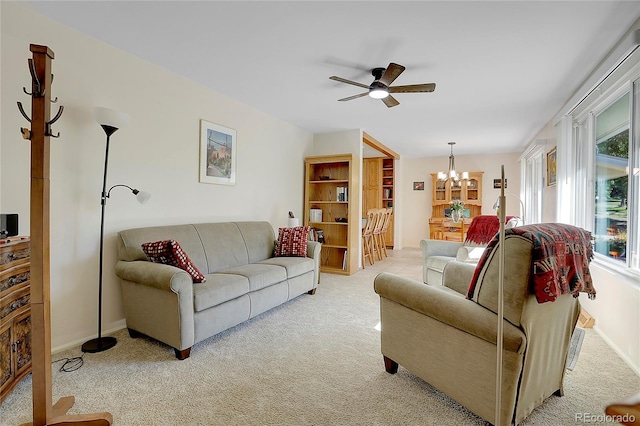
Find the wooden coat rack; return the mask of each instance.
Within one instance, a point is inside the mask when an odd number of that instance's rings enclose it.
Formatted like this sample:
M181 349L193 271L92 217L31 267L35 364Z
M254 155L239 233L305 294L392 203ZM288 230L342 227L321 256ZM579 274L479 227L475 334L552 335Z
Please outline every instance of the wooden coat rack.
M56 404L52 406L51 369L50 290L50 141L50 137L59 137L59 133L54 136L51 127L61 116L64 108L60 106L54 118L50 120L50 104L57 102L57 98L51 99L51 86L53 79L51 71L51 62L54 58L54 52L45 46L31 44L30 48L33 58L28 60L32 83L32 91L22 90L32 98L31 118L25 113L21 102L17 102L19 111L31 125L31 129L21 128L23 138L31 141L30 231L31 237L31 305L32 325L31 338L32 360L33 422L24 424L36 426L53 425L70 425L110 426L113 421L111 414L106 412L100 413L70 415L66 414L76 401L73 396L62 397Z

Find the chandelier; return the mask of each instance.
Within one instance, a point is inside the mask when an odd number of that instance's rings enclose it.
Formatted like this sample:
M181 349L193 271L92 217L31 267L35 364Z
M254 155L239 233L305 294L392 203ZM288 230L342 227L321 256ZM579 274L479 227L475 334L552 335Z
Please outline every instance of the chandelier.
M440 181L444 181L451 180L452 185L459 186L461 184L460 180L469 180L469 173L465 171L461 173L461 176L459 176L455 168L455 158L453 152L453 146L457 142L448 142L451 148L451 152L449 158L449 167L447 172L438 172L437 176Z

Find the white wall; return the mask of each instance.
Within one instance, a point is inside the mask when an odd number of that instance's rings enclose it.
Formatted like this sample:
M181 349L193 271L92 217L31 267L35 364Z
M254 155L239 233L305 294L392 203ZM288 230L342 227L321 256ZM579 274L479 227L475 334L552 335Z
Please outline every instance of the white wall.
M630 366L640 375L640 288L636 279L622 275L600 265L595 261L591 263L590 270L597 293L596 297L593 301L583 295L579 296L582 307L596 319L594 328L621 357Z
M126 189L118 188L113 191L106 210L105 233L103 330L108 331L124 326L119 282L113 272L116 259L115 235L118 230L138 226L228 220L267 220L275 227L286 225L287 211L292 210L300 217L303 205L303 158L312 153L313 135L54 22L35 13L26 4L1 2L2 36L1 109L0 211L20 213L20 234L29 235L29 142L22 139L18 129L28 124L17 111L15 102L20 100L28 111L32 100L21 91L23 86L31 87L27 59L31 57L29 43L48 45L54 52L52 97L59 97L59 103L52 106L52 114L57 111L57 105L65 105L64 115L53 127L62 137L51 140L51 285L52 348L83 342L97 333L97 292L101 189L105 147L105 134L92 117L93 106L105 106L130 113L132 122L111 136L108 185L123 183L149 191L153 195L147 204L140 206ZM237 181L235 187L198 183L200 118L237 130Z
M401 207L396 211L400 217L402 235L401 240L402 247L419 247L420 240L429 237L429 219L431 215L432 191L432 182L430 174L447 169L448 165L448 156L446 157L420 158L403 158L399 160L400 179L395 191L401 196ZM460 171L478 172L483 170L482 195L482 214L496 214L492 207L500 193L499 189L493 189L493 180L501 177L501 166L505 165L505 175L507 182L506 192L513 193L519 196L520 192L520 167L518 161L520 153L509 154L462 156L456 156L456 168ZM516 198L507 197L507 215L519 215L520 205ZM417 181L425 181L425 191L413 191L413 183Z

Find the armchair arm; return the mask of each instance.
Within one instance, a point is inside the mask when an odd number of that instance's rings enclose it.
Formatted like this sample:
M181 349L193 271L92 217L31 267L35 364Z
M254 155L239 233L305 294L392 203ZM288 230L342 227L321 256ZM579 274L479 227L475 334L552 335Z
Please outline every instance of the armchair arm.
M430 256L443 256L456 257L457 251L463 244L462 242L450 241L438 240L424 239L420 241L420 246L422 250L424 259Z
M166 291L170 291L177 294L186 292L192 293L193 282L191 276L185 271L179 268L173 266L147 261L118 261L115 268L116 275L123 280L129 281Z
M408 308L428 316L436 320L496 345L497 337L497 315L459 294L438 286L431 286L403 277L388 273L381 273L374 280L375 291L382 297L388 299ZM522 331L507 321L503 320L504 330L504 349L522 354L526 346L526 337Z

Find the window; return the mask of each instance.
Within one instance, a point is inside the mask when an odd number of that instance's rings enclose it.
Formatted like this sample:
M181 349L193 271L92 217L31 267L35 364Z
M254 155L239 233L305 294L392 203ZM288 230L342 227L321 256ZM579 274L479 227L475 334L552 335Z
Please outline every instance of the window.
M575 179L572 185L573 200L576 210L573 219L575 224L590 230L595 240L594 247L597 258L614 266L622 267L640 274L640 228L638 224L640 217L640 145L638 141L640 133L640 79L614 84L609 92L598 97L591 103L591 107L573 116L572 151L572 160Z
M627 254L629 207L629 127L630 121L629 94L628 92L621 97L594 117L595 121L595 138L594 201L594 215L593 234L595 238L595 251L621 262L626 263Z

